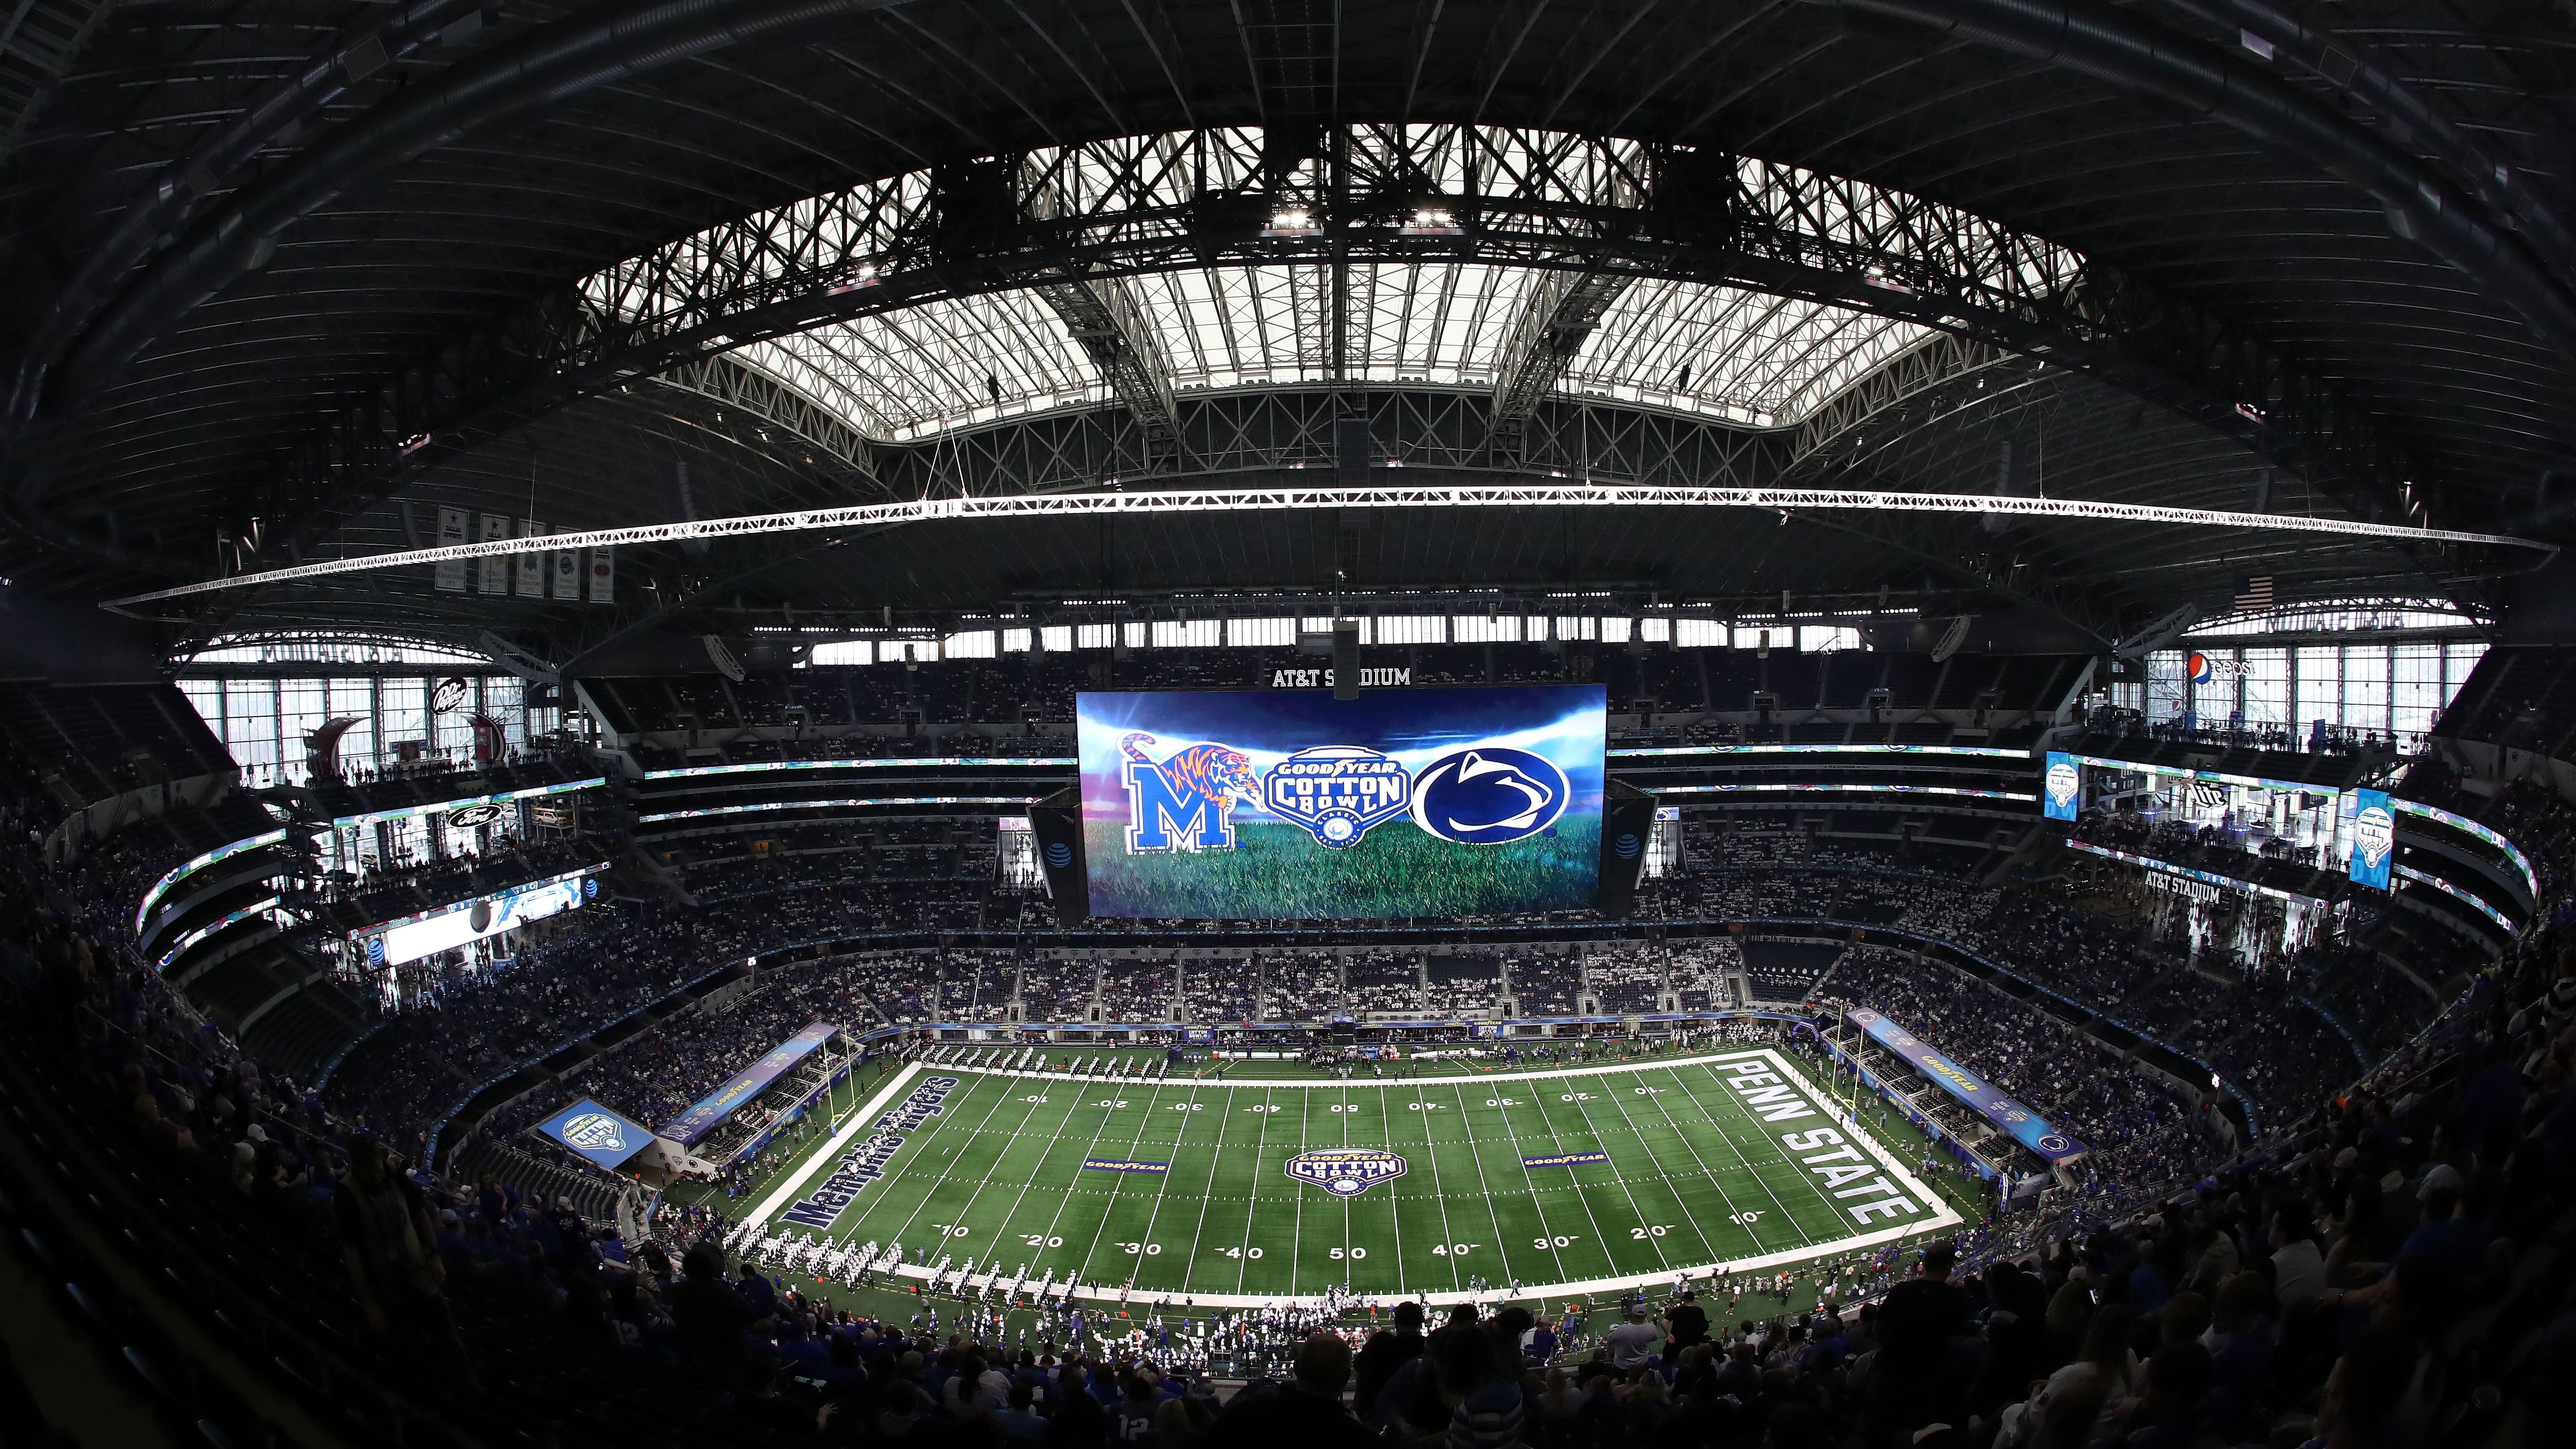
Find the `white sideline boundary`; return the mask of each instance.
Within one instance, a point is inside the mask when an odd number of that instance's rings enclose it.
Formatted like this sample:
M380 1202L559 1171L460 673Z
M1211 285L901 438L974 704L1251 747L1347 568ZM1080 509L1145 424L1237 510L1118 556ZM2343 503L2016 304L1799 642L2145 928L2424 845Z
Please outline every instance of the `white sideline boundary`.
M1721 1053L1564 1069L1418 1079L1455 1083L1557 1080L1690 1067L1708 1067L1749 1058L1762 1059L1903 1186L1932 1215L1878 1230L1752 1257L1676 1267L1652 1273L1521 1286L1519 1293L1453 1291L1408 1295L1433 1307L1517 1299L1577 1298L1619 1291L1665 1287L1679 1274L1699 1278L1766 1271L1931 1234L1966 1223L1954 1207L1894 1157L1866 1126L1841 1110L1777 1049L1761 1047ZM1165 1079L1150 1083L1134 1078L954 1065L932 1067L911 1063L783 1184L753 1209L751 1220L765 1225L918 1075L925 1071L1068 1082L1112 1082L1236 1089L1390 1087L1392 1082ZM1319 1306L1323 1295L1216 1294L1085 1286L1067 1297L1131 1307L1182 1298L1202 1308L1233 1309ZM891 1270L891 1276L919 1281L935 1277L930 1266L906 1264ZM1361 1302L1395 1302L1401 1297L1362 1294Z

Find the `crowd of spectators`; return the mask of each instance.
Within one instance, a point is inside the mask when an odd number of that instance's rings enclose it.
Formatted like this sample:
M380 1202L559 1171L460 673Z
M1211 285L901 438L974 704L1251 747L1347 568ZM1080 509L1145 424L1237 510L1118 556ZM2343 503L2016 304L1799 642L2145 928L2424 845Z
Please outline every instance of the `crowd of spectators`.
M2176 1084L2151 1079L2115 1051L2043 1010L1929 956L1864 944L1844 952L1814 1000L1872 1008L2036 1111L2089 1149L2074 1167L2077 1188L2089 1196L2132 1193L2145 1186L2190 1184L2221 1153L2223 1144L2197 1120L2197 1102L2184 1100ZM1979 1150L2025 1174L2046 1167L2009 1138L1989 1137Z

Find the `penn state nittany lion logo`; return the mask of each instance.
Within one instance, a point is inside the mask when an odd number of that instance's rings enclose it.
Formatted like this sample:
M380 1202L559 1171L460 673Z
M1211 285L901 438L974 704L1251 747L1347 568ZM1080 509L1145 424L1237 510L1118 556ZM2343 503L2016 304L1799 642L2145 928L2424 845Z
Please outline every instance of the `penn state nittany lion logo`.
M1411 798L1411 780L1399 762L1373 749L1337 745L1305 748L1273 766L1265 775L1265 806L1270 812L1308 829L1318 844L1335 850L1356 845L1370 828L1405 813Z
M1309 1150L1288 1158L1282 1168L1293 1180L1323 1188L1328 1193L1345 1198L1358 1195L1374 1185L1406 1175L1406 1159L1384 1149L1344 1147Z
M1130 854L1232 850L1235 844L1230 816L1231 802L1238 799L1259 808L1263 796L1247 753L1219 743L1192 744L1157 762L1144 749L1157 741L1150 733L1132 732L1121 738L1122 778L1130 808L1127 847Z
M625 1145L622 1128L617 1120L599 1112L586 1112L567 1119L559 1130L562 1138L570 1147L589 1152L604 1152L621 1150Z
M1498 746L1479 746L1440 757L1414 776L1411 811L1418 826L1437 837L1466 845L1501 845L1537 835L1554 824L1566 807L1570 788L1563 772L1545 757L1526 751Z

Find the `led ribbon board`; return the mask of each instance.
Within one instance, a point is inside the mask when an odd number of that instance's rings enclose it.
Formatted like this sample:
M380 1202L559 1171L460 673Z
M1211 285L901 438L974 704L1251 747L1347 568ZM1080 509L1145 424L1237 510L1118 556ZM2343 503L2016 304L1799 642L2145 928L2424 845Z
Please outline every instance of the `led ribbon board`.
M396 965L455 948L579 907L598 893L595 877L609 869L603 862L487 895L350 932L348 939L371 967Z
M2037 1154L2054 1163L2082 1156L2087 1148L1981 1078L1962 1067L1877 1012L1864 1008L1851 1009L1846 1016L1872 1039Z
M958 805L1030 805L1042 797L1014 796L908 796L904 797L861 797L767 802L696 808L639 815L638 824L647 824L779 811L882 806Z
M2249 892L2275 899L2331 907L2331 902L2222 874L2179 865L2152 857L2071 839L2066 842L2069 848L2168 875L2194 880L2235 892Z
M138 936L143 934L151 910L179 881L196 872L230 857L283 841L288 833L280 829L227 844L186 861L163 876L142 898L135 919L135 929Z
M335 818L331 823L334 828L356 827L377 822L443 814L473 807L569 793L604 786L607 780L604 776L504 792L459 798L385 810L359 813Z

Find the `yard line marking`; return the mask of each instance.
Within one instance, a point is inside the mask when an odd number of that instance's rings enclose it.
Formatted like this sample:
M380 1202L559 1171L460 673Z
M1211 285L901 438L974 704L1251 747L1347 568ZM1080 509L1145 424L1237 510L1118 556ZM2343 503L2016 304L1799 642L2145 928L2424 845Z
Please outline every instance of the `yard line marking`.
M1712 1110L1710 1117L1720 1137L1735 1154L1747 1173L1760 1185L1784 1223L1795 1229L1804 1246L1813 1246L1817 1240L1786 1206L1771 1183L1769 1176L1753 1163L1741 1144ZM1808 1174L1801 1172L1797 1176L1807 1185L1814 1200L1829 1211L1837 1225L1841 1224L1839 1209L1816 1188ZM1749 1124L1752 1120L1739 1103L1721 1094L1719 1098L1729 1109L1729 1115ZM1706 1109L1706 1104L1693 1085L1685 1080L1684 1089ZM1720 1083L1712 1070L1708 1076L1713 1085ZM1775 1055L1773 1065L1776 1070L1780 1063Z
M1213 1197L1214 1179L1217 1167L1224 1157L1223 1144L1231 1113L1233 1089L1227 1088L1227 1103L1219 1120L1219 1131L1210 1153L1210 1171L1208 1181L1200 1193L1201 1210L1194 1231L1190 1254L1181 1278L1183 1296L1191 1297L1190 1283L1197 1270L1200 1246L1205 1231L1208 1206ZM1199 1084L1194 1081L1191 1088L1194 1095Z
M1149 1243L1153 1241L1153 1230L1159 1219L1160 1210L1168 1196L1170 1172L1159 1174L1149 1174L1157 1179L1157 1190L1153 1205L1149 1211L1147 1224L1138 1241ZM1180 1126L1169 1149L1170 1157L1176 1161L1181 1155L1180 1150L1191 1115L1183 1114ZM1186 1085L1189 1101L1195 1101L1197 1083L1193 1082ZM1137 1278L1143 1278L1146 1263L1141 1255L1137 1264ZM1185 1288L1188 1272L1185 1264L1180 1278ZM1203 1221L1205 1208L1205 1195L1201 1194Z
M1652 1094L1670 1129L1693 1158L1703 1177L1707 1178L1717 1190L1731 1216L1737 1214L1730 1195L1726 1193L1722 1183L1718 1183L1678 1123L1673 1120L1669 1111L1662 1106L1659 1094ZM1701 1229L1688 1208L1688 1204L1682 1201L1679 1189L1673 1185L1669 1174L1663 1174L1666 1184L1682 1207L1682 1216L1687 1220L1692 1231L1700 1240L1707 1256L1713 1257L1718 1256L1716 1245L1709 1239L1707 1233ZM1636 1134L1641 1144L1645 1144L1645 1135L1625 1110L1624 1103L1613 1093L1611 1099L1629 1125L1631 1132ZM1651 1149L1647 1147L1648 1156L1660 1163ZM1742 1226L1739 1221L1736 1226Z
M1470 1155L1477 1167L1481 1196L1487 1205L1499 1248L1504 1236L1494 1209L1492 1191L1484 1170L1482 1152L1478 1150L1471 1127L1469 1135ZM1524 1161L1525 1188L1537 1210L1542 1231L1548 1227L1545 1202L1539 1195L1535 1180ZM1547 1250L1560 1275L1565 1271L1560 1252L1554 1246L1552 1233ZM1463 1119L1469 1110L1462 1085L1452 1084L1459 1097L1459 1107ZM1502 1119L1507 1132L1511 1131L1506 1109L1497 1106L1494 1110ZM1505 1139L1513 1143L1513 1157L1517 1159L1524 1156L1514 1139Z
M1029 1192L1046 1169L1056 1148L1060 1145L1064 1128L1080 1104L1076 1101L1068 1105L1066 1112L1038 1157L1037 1170L1031 1172L1009 1210L1003 1215L997 1228L994 1242L987 1251L999 1245ZM1043 1242L1032 1250L1033 1254L1044 1254ZM1037 1095L1045 1096L1043 1091Z
M1272 1113L1261 1112L1254 1147L1253 1174L1247 1189L1247 1199L1243 1241L1237 1247L1247 1250L1252 1246L1252 1233L1254 1218L1258 1210L1261 1156L1266 1147L1266 1125ZM1239 1295L1243 1288L1250 1260L1248 1256L1239 1256L1238 1261L1236 1290ZM1268 1093L1263 1091L1261 1106L1269 1106ZM1292 1250L1290 1267L1293 1278L1294 1266Z
M1098 1255L1098 1249L1105 1235L1109 1218L1113 1212L1126 1179L1135 1174L1117 1173L1112 1175L1117 1179L1107 1193L1109 1201L1102 1206L1092 1245L1083 1260L1087 1270ZM1138 1129L1125 1156L1134 1158L1143 1140L1145 1125L1151 1121L1151 1113L1155 1105L1150 1096L1139 1116ZM1160 1093L1157 1086L1155 1094Z
M1057 1209L1050 1218L1044 1235L1051 1239L1055 1237L1063 1215L1076 1195L1081 1168L1075 1167L1071 1181L1062 1185L1059 1192ZM1111 1109L1104 1109L1085 1152L1086 1158L1096 1154L1100 1138L1109 1122ZM1078 1282L1089 1261L1087 1253L1068 1268L1069 1278ZM1077 1100L1077 1110L1082 1104Z
M1430 1112L1417 1111L1416 1115L1425 1131L1424 1153L1430 1164L1434 1190L1433 1200L1442 1215L1444 1242L1450 1241L1445 1201L1441 1193L1436 1154L1429 1135ZM1390 1183L1395 1242L1397 1291L1401 1292L1406 1279L1404 1247L1407 1236L1400 1199L1396 1199ZM1389 1104L1392 1093L1381 1089L1379 1096L1382 1120L1382 1131L1391 1151L1394 1135Z
M1635 1198L1618 1163L1613 1159L1609 1164L1613 1180L1628 1201L1638 1223L1645 1224L1648 1220ZM1581 1102L1575 1102L1574 1106L1593 1145L1593 1149L1608 1154L1607 1145ZM1657 1240L1650 1235L1645 1241L1658 1262L1659 1270L1669 1270L1670 1263ZM1587 1214L1594 1217L1596 1233L1600 1232L1597 1216L1591 1214L1588 1194L1582 1191L1583 1184L1573 1176L1574 1169L1569 1167L1568 1172L1578 1197L1585 1202ZM1602 1239L1605 1257L1614 1253L1613 1241L1604 1235ZM1543 1119L1548 1116L1543 1094L1537 1094ZM1557 1138L1562 1149L1562 1135Z
M914 1223L920 1221L922 1213L929 1210L931 1201L949 1181L956 1168L969 1154L961 1151L958 1156L941 1168L939 1176L933 1181L898 1232L908 1234L912 1232ZM921 1150L945 1136L956 1119L943 1115L935 1128L906 1145L914 1149L915 1161ZM985 1115L971 1131L967 1140L970 1146L980 1136L992 1117L1009 1100L1006 1090L997 1095ZM978 1185L967 1201L970 1206L976 1196L980 1194L982 1183ZM948 1235L943 1231L942 1246L946 1250ZM898 1237L890 1235L888 1241L899 1241ZM961 1219L965 1213L961 1210L958 1215Z

